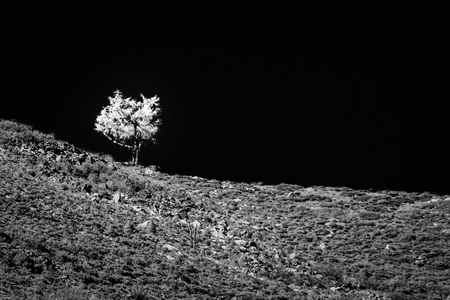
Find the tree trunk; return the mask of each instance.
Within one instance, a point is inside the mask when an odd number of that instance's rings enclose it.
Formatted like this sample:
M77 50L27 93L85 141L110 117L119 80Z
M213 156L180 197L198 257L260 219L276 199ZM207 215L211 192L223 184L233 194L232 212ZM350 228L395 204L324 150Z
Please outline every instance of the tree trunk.
M142 143L140 142L136 142L133 147L133 151L132 164L134 165L138 165L138 159L140 148Z

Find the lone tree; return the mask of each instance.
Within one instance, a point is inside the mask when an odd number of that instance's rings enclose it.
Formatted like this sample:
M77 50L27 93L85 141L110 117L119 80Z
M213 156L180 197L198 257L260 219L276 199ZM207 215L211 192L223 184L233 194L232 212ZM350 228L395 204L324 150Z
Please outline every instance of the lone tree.
M122 93L118 90L114 92L114 97L109 97L110 104L102 109L96 119L95 130L100 132L114 143L132 150L132 164L138 165L138 157L141 147L146 141L150 140L156 144L155 134L158 132L161 121L160 117L161 111L159 104L159 97L155 96L151 98L146 98L141 94L142 101L137 101L131 98L123 98Z

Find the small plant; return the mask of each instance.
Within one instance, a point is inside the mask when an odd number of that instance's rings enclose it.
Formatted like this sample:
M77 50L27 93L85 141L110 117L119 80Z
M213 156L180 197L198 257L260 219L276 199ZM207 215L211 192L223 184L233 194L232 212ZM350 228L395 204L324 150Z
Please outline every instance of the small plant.
M132 150L132 164L137 165L139 152L143 143L149 140L156 142L154 137L158 130L161 123L160 116L161 110L159 106L159 97L155 96L151 98L146 98L141 93L142 102L134 100L130 98L123 98L121 91L116 91L113 97L109 97L110 105L103 108L96 120L95 130L101 133L110 140L119 145Z
M94 180L93 179L97 180L100 174L109 172L110 169L109 169L107 165L103 163L98 161L94 162L93 163L87 160L80 165L75 166L76 173L80 176L84 177L85 178L89 178L89 176L91 176L90 180Z
M136 286L132 288L130 295L130 299L137 300L147 300L151 299L149 298L147 290L143 287Z
M189 233L193 248L196 249L197 244L198 240L198 229L200 226L200 222L199 222L196 220L189 224Z
M80 300L93 299L97 299L93 297L88 298L90 294L85 290L84 290L80 287L73 287L65 286L67 287L62 288L56 292L48 296L48 299L55 300Z

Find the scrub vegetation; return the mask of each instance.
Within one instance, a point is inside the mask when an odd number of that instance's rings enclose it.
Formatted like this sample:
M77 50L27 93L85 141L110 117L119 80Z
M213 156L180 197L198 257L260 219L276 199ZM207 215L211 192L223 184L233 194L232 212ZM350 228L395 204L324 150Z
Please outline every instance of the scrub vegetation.
M118 162L108 155L88 152L17 122L0 119L0 299L89 299L397 299L450 299L450 196L427 193L410 193L399 191L369 191L338 187L252 184L208 179L193 176L164 174L154 168Z

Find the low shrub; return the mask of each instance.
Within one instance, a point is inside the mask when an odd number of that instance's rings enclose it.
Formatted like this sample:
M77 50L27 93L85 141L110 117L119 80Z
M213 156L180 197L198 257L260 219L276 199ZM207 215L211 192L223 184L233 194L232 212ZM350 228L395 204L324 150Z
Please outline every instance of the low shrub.
M107 173L112 174L109 168L105 163L98 161L93 162L93 163L88 160L86 160L80 165L75 166L75 170L76 174L80 176L86 178L90 178L88 177L94 178L94 176L97 181L99 176L99 175L103 173Z
M80 287L72 287L66 286L51 294L45 299L54 300L88 300L93 299L91 300L98 299L98 298L93 295Z
M33 129L31 126L24 124L19 123L15 121L0 119L0 144L8 144L14 141L20 140L21 142L41 144L55 140L54 134L46 134Z

